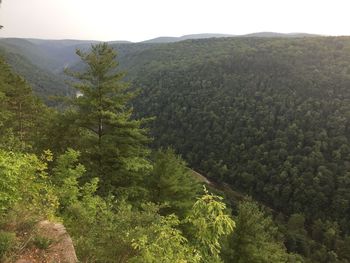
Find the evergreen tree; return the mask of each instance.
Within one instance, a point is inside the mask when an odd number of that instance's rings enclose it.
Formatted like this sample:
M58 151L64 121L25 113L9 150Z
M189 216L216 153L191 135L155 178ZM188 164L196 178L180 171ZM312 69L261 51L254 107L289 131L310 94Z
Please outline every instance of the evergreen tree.
M122 81L124 74L117 72L116 52L105 43L93 45L90 52L86 53L79 50L76 52L86 66L85 71L81 72L67 72L80 82L73 85L78 94L73 101L73 109L74 123L78 129L80 149L84 164L93 176L98 176L101 180L102 192L106 193L111 191L114 192L121 187L129 187L139 185L142 178L146 171L151 168L150 164L145 158L149 153L149 149L145 146L148 141L147 132L142 126L145 122L145 119L138 120L132 119L132 108L129 107L129 102L135 95L135 93L128 91L128 84Z
M163 150L158 150L154 155L154 160L153 169L151 173L149 189L151 189L152 201L159 203L160 202L164 202L169 205L161 211L167 213L171 213L175 212L178 216L182 217L186 215L191 209L195 200L201 189L199 183L194 178L190 170L186 167L185 163L180 157L176 155L172 149Z
M8 65L0 58L0 136L0 147L12 150L32 150L37 146L33 145L40 140L43 135L41 127L45 123L49 110L33 93L31 88L23 78L12 72Z
M235 219L236 227L234 234L231 238L230 242L231 254L228 259L238 263L254 263L287 262L289 257L282 242L278 240L278 234L277 227L275 227L271 218L264 215L264 214L259 208L257 204L251 201L243 201L238 206L238 214Z

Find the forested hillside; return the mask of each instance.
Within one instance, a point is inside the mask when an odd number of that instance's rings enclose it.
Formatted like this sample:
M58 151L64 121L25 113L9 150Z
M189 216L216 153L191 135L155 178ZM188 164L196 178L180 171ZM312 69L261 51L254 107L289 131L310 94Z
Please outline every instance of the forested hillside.
M137 71L133 71L135 87L141 87L141 94L134 105L139 116L157 116L152 126L152 133L156 139L155 145L171 145L184 156L191 166L207 175L214 180L229 183L233 188L250 195L274 209L282 221L298 217L300 233L289 233L288 248L313 258L320 263L323 249L336 251L339 258L349 258L349 251L343 248L349 246L350 212L350 183L349 170L350 146L349 142L350 106L350 38L338 38L262 39L256 38L195 40L155 47L141 52L138 56ZM302 236L306 234L315 241L324 244L322 250ZM329 258L325 262L331 262Z
M72 238L79 260L83 262L146 262L153 263L160 262L171 263L175 262L208 263L230 262L234 258L240 257L241 262L302 262L304 258L287 252L279 231L271 219L258 204L250 200L244 200L237 205L234 219L222 197L211 193L197 181L184 161L169 148L151 150L148 126L152 118L136 118L130 103L136 95L124 80L124 74L119 71L115 51L106 44L93 45L89 52L78 51L77 55L85 65L82 71L66 71L74 81L73 87L83 95L66 97L66 105L59 110L49 108L34 95L28 83L20 76L14 73L4 61L0 59L0 228L0 262L15 262L22 257L36 262L61 261L52 253L48 253L54 241L37 231L38 227L47 220L63 222ZM245 226L247 216L250 220L249 227Z
M168 215L174 212L181 220L194 204L185 201L196 197L185 193L197 193L185 177L185 166L171 150L150 153L147 142L155 149L171 146L187 161L190 167L202 173L215 182L224 183L243 195L249 195L267 207L274 219L268 218L254 202L232 203L232 211L236 224L235 232L222 244L221 258L228 263L235 259L242 262L350 262L350 256L350 136L350 38L344 37L276 38L255 37L190 40L176 43L116 43L111 45L117 50L121 70L129 72L126 77L116 76L117 81L128 80L132 82L131 90L137 93L125 93L127 84L122 82L114 92L122 94L116 102L124 104L110 108L112 112L122 111L115 116L106 110L101 116L109 121L101 126L95 123L100 107L86 96L68 103L66 112L49 114L40 136L44 139L35 142L31 147L37 154L49 147L57 156L64 155L68 147L79 151L81 161L87 171L80 181L85 184L97 176L101 179L96 194L105 197L108 191L117 196L123 196L134 205L145 199L156 203L166 201L171 207L157 207L161 215ZM73 72L72 76L86 84L73 86L84 94L96 95L85 82L85 75ZM89 58L80 53L82 60L69 63L72 70L83 71ZM102 240L93 239L95 228L87 240L98 243ZM112 132L117 125L127 130ZM285 246L290 253L299 253L303 258L286 253ZM105 125L107 134L97 129ZM76 236L84 234L72 228ZM113 106L108 98L105 105ZM180 227L186 237L187 229ZM104 143L98 141L104 136ZM112 156L119 156L116 161ZM181 202L176 201L181 196Z
M41 48L27 40L14 38L12 39L0 39L0 54L13 69L17 73L24 77L32 86L35 93L43 99L49 105L57 105L57 103L51 98L55 96L67 96L73 92L66 83L67 79L62 73L62 69L55 72L55 68L59 67L59 63L56 59L52 57Z

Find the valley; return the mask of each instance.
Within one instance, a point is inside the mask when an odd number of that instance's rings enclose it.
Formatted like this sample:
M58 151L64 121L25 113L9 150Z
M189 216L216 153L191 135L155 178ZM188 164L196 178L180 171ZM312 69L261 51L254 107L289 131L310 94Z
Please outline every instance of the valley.
M150 131L152 149L173 147L195 171L199 171L222 187L215 190L232 200L231 207L236 210L239 200L252 198L267 207L265 212L273 217L288 252L298 254L307 262L350 262L350 172L350 37L324 37L303 34L287 35L272 33L260 33L245 36L213 35L195 36L185 36L181 38L159 38L138 43L112 41L108 44L118 53L119 69L128 73L123 80L130 82L130 88L139 94L127 104L134 108L133 119L155 118L146 125ZM0 52L16 73L20 74L32 85L34 92L52 106L58 106L48 99L52 96L74 96L75 90L66 83L72 80L62 73L64 68L80 71L86 69L74 50L79 49L87 52L95 41L19 39L0 39ZM52 141L69 143L69 138L56 138ZM66 128L57 122L57 132ZM233 254L227 253L227 261Z

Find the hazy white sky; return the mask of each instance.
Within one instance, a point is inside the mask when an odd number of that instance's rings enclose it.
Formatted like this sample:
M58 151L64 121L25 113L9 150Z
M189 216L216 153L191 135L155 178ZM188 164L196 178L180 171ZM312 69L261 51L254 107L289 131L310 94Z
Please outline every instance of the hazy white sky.
M0 24L6 27L0 31L0 37L25 37L59 39L69 39L122 40L139 41L160 36L177 36L196 33L216 33L241 34L264 31L286 32L302 32L329 35L350 35L350 0L203 0L80 0L3 0L0 11Z

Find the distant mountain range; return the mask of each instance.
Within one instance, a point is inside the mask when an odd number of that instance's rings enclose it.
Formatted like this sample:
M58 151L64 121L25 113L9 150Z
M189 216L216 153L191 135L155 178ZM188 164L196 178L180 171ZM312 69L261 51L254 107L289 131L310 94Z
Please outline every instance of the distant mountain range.
M285 38L294 38L313 37L319 37L322 35L303 33L285 33L267 32L257 32L259 33L254 33L237 36L235 37L257 37L274 38L278 37Z
M321 35L302 33L288 33L266 32L259 32L253 33L240 35L226 34L213 33L193 34L185 35L178 37L167 36L163 36L151 39L138 42L125 41L125 40L108 41L108 43L114 44L137 43L169 43L182 41L194 39L219 38L226 37L281 37L285 38L298 37L316 37ZM50 49L54 46L56 48L61 48L75 46L83 46L87 44L89 45L93 43L102 42L97 40L79 40L71 39L55 40L41 39L27 38L25 39L37 45L45 48L49 47ZM20 38L0 38L0 42L4 39L22 39Z
M92 44L100 42L95 40L74 40L70 39L64 40L56 40L12 38L0 38L0 55L4 56L8 62L14 69L18 73L25 77L33 86L36 91L41 94L67 94L66 78L63 73L64 67L75 67L79 65L79 58L76 54L76 49L88 50ZM121 66L127 68L130 72L136 64L132 61L140 61L140 56L145 56L144 50L154 47L177 42L203 39L238 38L287 38L310 37L314 37L318 35L299 33L286 34L270 32L261 32L245 35L213 34L208 33L200 34L185 35L180 37L160 37L136 43L125 41L109 41L109 43L118 50L118 56L119 60L126 63L121 63ZM37 81L41 78L45 78L45 81ZM49 90L53 89L57 92L53 92ZM149 61L147 57L143 60ZM128 55L128 59L123 58ZM45 82L45 87L41 86ZM157 54L152 54L153 57Z
M169 37L163 36L165 37L159 37L152 39L144 41L141 42L143 43L166 43L177 42L192 39L201 39L212 38L231 37L235 37L235 35L225 34L217 34L206 33L202 34L196 34L186 35L179 37Z
M186 35L179 37L159 37L152 39L144 41L142 42L145 43L166 43L177 42L192 39L201 39L212 38L233 37L267 37L265 38L271 37L275 38L276 37L290 38L305 37L315 37L320 36L315 34L299 33L287 33L265 32L257 32L259 33L254 33L242 35L220 34L211 33L197 34Z
M6 51L24 56L29 59L32 63L40 68L56 73L62 72L62 67L74 65L79 60L75 53L76 49L88 49L92 44L100 42L95 40L75 40L71 39L63 40L56 40L34 39L30 38L26 39L20 38L0 38L0 47ZM293 33L287 34L271 32L260 32L246 35L235 35L211 33L185 35L180 37L159 37L135 43L126 41L109 41L108 43L115 45L137 44L138 45L158 44L167 43L173 43L182 41L199 39L222 38L234 37L235 38L251 37L270 38L274 38L278 37L285 38L310 37L315 37L319 35L300 33Z

